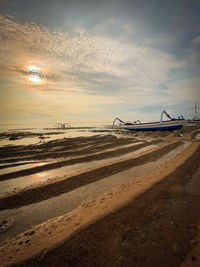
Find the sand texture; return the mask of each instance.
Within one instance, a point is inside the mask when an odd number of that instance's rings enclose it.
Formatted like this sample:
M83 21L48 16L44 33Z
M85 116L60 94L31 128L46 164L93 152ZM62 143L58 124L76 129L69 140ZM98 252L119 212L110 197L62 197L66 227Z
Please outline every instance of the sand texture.
M194 138L199 131L199 127L184 127L181 131L167 132L129 133L123 133L117 138L112 135L102 135L69 139L60 139L39 145L12 147L8 150L0 149L1 169L5 171L0 176L1 184L9 188L0 194L0 215L1 223L0 242L0 262L1 266L101 266L200 266L200 141ZM34 176L39 180L32 183ZM11 188L15 184L18 188ZM42 180L43 174L47 175Z

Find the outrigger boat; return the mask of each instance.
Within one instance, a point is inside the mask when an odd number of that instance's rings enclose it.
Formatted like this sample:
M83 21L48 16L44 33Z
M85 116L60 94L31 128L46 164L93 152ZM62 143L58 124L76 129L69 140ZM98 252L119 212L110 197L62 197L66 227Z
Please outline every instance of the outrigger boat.
M113 122L113 128L117 119L119 122L120 127L127 130L134 130L139 131L137 130L144 131L158 131L156 130L163 131L165 130L168 131L180 129L182 128L185 122L185 120L182 115L177 118L172 118L165 110L161 112L160 122L155 122L143 123L139 120L134 121L133 123L129 122L125 122L118 118L115 118ZM163 117L164 113L169 119L170 120L164 121L163 122Z

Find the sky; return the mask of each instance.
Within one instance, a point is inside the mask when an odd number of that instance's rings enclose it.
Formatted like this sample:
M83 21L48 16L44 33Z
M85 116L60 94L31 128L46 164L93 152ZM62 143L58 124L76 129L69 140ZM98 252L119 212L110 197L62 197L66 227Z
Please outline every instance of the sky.
M0 0L0 124L48 122L68 122L72 124L78 122L107 122L111 124L114 118L118 117L126 121L134 121L138 119L144 121L159 120L160 114L165 108L172 117L177 117L182 114L186 118L192 118L194 114L194 105L197 101L199 114L200 111L200 1L196 0L103 0L99 1L85 0Z

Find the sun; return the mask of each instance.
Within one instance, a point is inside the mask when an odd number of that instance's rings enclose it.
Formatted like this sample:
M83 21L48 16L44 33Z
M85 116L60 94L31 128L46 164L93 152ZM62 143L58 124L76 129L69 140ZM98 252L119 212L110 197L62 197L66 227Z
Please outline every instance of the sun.
M37 83L38 83L42 80L36 75L30 75L29 78L30 81Z
M39 67L31 65L32 66L28 66L28 79L33 82L35 83L39 83L41 82L41 78L42 74L41 76L41 71Z

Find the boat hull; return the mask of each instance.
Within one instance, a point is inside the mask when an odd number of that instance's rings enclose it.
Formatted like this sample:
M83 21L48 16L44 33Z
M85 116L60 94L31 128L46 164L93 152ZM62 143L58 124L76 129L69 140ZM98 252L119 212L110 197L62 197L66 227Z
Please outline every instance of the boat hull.
M157 127L159 126L155 127L147 127L141 128L143 127L138 128L132 127L133 128L128 127L124 127L124 129L128 130L139 131L169 131L181 129L184 126L182 125L172 125L174 126L169 126Z
M134 131L169 131L181 129L183 126L183 122L177 121L170 122L172 121L168 122L158 123L150 123L132 124L123 124L121 125L124 129Z

